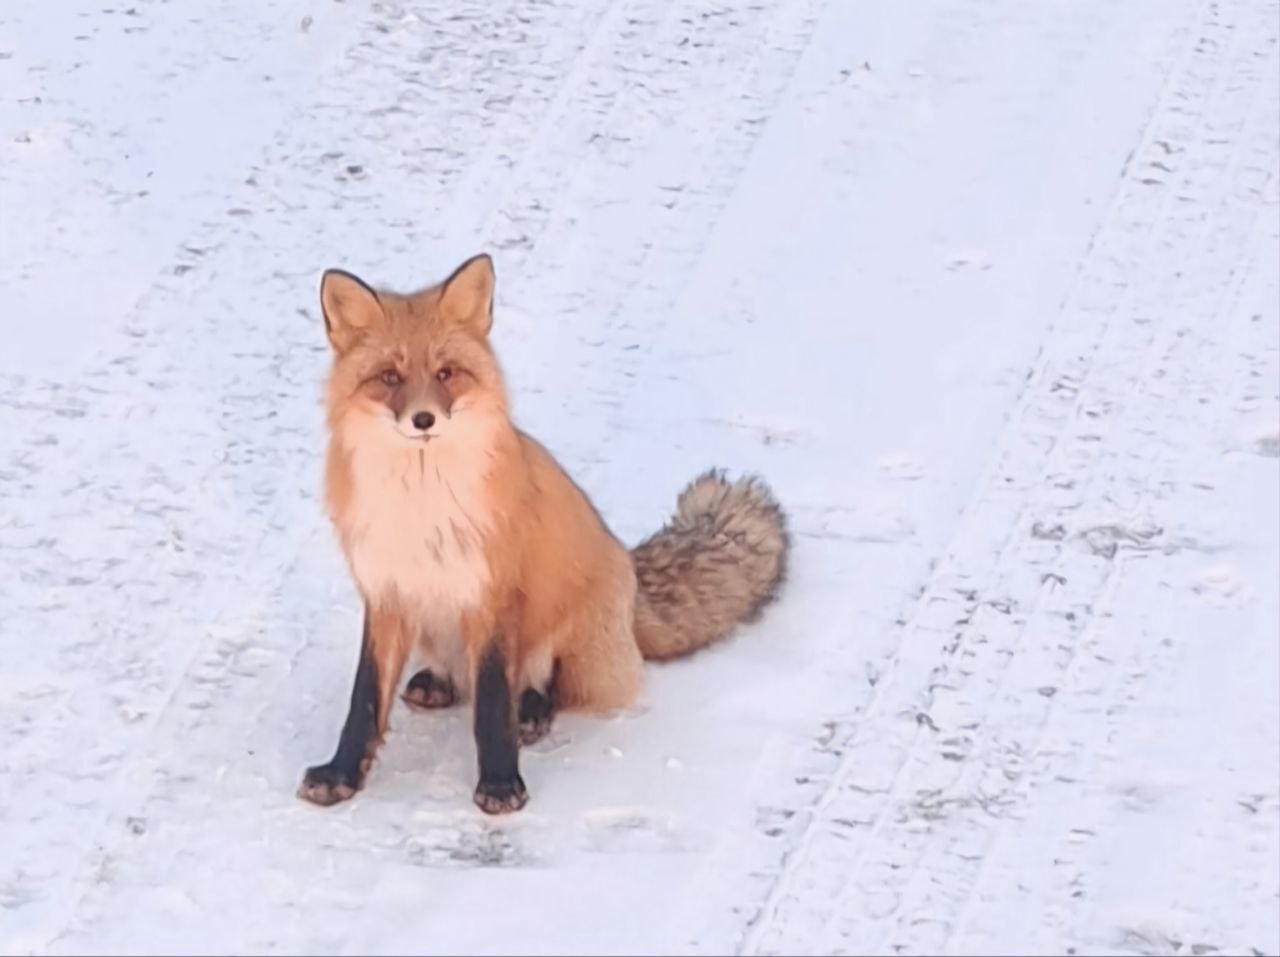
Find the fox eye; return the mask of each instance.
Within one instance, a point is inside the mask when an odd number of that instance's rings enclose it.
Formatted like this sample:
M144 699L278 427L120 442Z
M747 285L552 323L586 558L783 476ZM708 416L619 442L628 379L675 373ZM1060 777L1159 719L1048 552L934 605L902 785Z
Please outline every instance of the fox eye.
M379 377L382 383L390 387L395 387L401 384L403 380L400 374L395 369L389 369L382 372Z
M453 372L452 368L448 366L443 366L436 374L437 381L444 382L453 377Z

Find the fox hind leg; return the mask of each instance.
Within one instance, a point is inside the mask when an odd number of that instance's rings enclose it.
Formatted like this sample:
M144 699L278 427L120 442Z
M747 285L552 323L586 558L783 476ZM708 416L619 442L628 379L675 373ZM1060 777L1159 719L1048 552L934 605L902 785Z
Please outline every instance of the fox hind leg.
M643 682L643 663L629 626L629 620L619 615L613 618L611 627L583 629L578 640L569 643L556 663L555 704L557 710L575 709L598 714L607 713L626 708L634 703Z
M532 684L521 693L518 710L518 725L520 744L525 745L535 744L549 733L554 716L556 702L555 691L557 664L553 669L551 679L540 689Z
M438 709L450 707L458 703L460 696L453 678L446 673L441 673L429 668L423 668L410 679L402 696L406 702L415 707L425 709Z

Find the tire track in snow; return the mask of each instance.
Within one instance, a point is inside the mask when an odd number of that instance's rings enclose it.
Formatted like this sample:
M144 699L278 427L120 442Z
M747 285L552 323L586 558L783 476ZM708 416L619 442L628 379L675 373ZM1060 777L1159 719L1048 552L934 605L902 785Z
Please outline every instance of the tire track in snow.
M1203 161L1232 98L1216 96L1266 44L1266 27L1232 33L1240 11L1211 6L1174 73L1140 145L1128 163L1119 193L1008 430L994 467L961 522L959 534L903 627L903 637L867 713L823 747L840 754L840 763L741 948L747 952L877 952L883 949L929 952L945 946L991 842L992 822L1012 812L1025 797L1024 773L1078 643L1105 601L1117 554L1152 546L1153 528L1119 520L1081 529L1078 511L1094 494L1134 496L1152 465L1115 458L1126 446L1108 439L1111 423L1152 372L1153 349L1169 335L1169 287L1180 275L1228 275L1239 260L1253 210L1218 210L1217 196L1230 182L1231 167ZM1201 236L1206 205L1233 227L1226 236ZM1178 168L1168 157L1189 147L1184 178L1176 189L1166 181ZM1080 548L1099 549L1108 557L1082 557ZM1196 260L1203 242L1215 256Z
M1172 314L1159 356L1132 404L1149 415L1127 415L1134 449L1156 442L1142 494L1163 534L1145 550L1119 554L1115 576L1181 582L1190 556L1214 554L1229 532L1193 518L1196 504L1178 500L1215 492L1214 456L1205 454L1239 426L1227 421L1256 403L1259 382L1275 382L1275 341L1261 314L1245 310L1241 290L1248 285L1263 301L1275 302L1276 276L1251 284L1275 270L1277 233L1273 197L1280 136L1280 63L1277 59L1276 17L1254 21L1218 20L1200 41L1236 51L1228 82L1214 92L1240 94L1236 80L1250 92L1236 101L1222 95L1209 114L1213 144L1231 154L1211 166L1223 188L1179 274L1169 280L1162 313ZM1038 880L1048 883L1029 892L1055 905L1034 916L1015 907L998 932L1037 950L1123 947L1156 954L1192 945L1200 951L1243 952L1266 942L1240 938L1239 914L1210 913L1157 915L1141 930L1114 925L1114 915L1083 914L1099 905L1101 843L1119 827L1101 783L1116 775L1111 744L1133 734L1131 711L1144 694L1170 693L1167 687L1146 688L1154 674L1168 674L1168 660L1182 651L1159 629L1160 611L1146 609L1153 626L1136 626L1132 606L1126 619L1098 621L1069 666L1058 706L1031 754L1023 789L1066 788L1081 792L1066 815L1046 814L1054 829L1047 835L1010 818L997 822L993 845L977 874L969 875L969 893L949 949L979 951L992 936L989 917L979 906L991 900L997 879L1009 884L1009 857L1053 861L1052 869L1018 879L1018 890ZM1269 841L1236 850L1233 859L1259 861L1274 844L1274 824ZM1241 900L1251 892L1248 867L1223 878L1237 883ZM1212 788L1198 797L1201 802L1223 796ZM1090 736L1090 725L1102 721L1103 731ZM1159 567L1143 572L1137 563L1154 562ZM1209 273L1221 275L1220 283L1203 281ZM1010 844L1015 835L1031 849Z
M1064 774L1062 750L1044 749L1051 719L1077 687L1071 680L1086 649L1114 676L1150 673L1165 647L1152 637L1106 627L1127 566L1210 547L1174 526L1179 516L1165 501L1185 479L1174 464L1190 448L1189 425L1204 417L1205 340L1224 341L1221 334L1257 246L1255 226L1265 209L1257 192L1240 186L1258 170L1275 169L1275 20L1258 7L1214 5L1198 25L1193 55L1178 76L1173 97L1184 107L1159 139L1181 151L1162 160L1163 146L1148 153L1147 170L1182 174L1161 186L1175 192L1178 214L1172 217L1173 244L1154 253L1140 270L1155 277L1130 307L1131 322L1154 325L1157 333L1131 385L1124 381L1129 361L1113 357L1083 406L1082 428L1060 458L1089 483L1077 501L1047 499L1036 509L1041 530L1067 529L1067 539L1053 547L1055 605L1028 623L1029 654L1019 654L1009 679L1024 703L1043 704L1025 693L1032 688L1054 690L1047 706L995 711L981 724L988 737L1017 752L1020 778L1013 782L1014 809L1023 808L1048 776ZM952 951L963 913L969 910L994 847L1016 818L1002 814L977 824L947 821L947 841L933 840L905 890L886 949L922 951L937 947ZM1212 369L1219 381L1237 381L1237 375L1222 376L1221 367L1235 365L1241 379L1250 362L1238 354ZM945 912L947 923L914 927L910 915ZM1053 950L1079 944L1064 921L1059 938L1044 944ZM1256 325L1224 340L1243 344L1260 337ZM1081 896L1076 885L1055 899L1071 903ZM1072 855L1062 853L1054 872L1064 875ZM1148 457L1135 451L1151 447L1153 435L1163 437ZM1113 739L1120 711L1108 708ZM1105 564L1100 584L1090 582L1102 559ZM1076 850L1089 839L1076 833L1072 845ZM1116 419L1110 431L1095 426Z
M1170 661L1181 651L1163 629L1143 621L1135 627L1132 595L1157 573L1165 583L1179 583L1189 555L1202 559L1222 547L1211 528L1165 529L1145 547L1120 550L1114 560L1106 600L1129 598L1128 618L1110 612L1094 616L1066 669L1054 708L1027 753L1025 775L1018 785L1019 795L1040 795L1037 803L1024 802L1026 813L995 820L980 865L956 869L946 858L953 848L936 848L922 865L899 913L906 914L943 890L954 893L961 876L967 883L945 952L981 952L992 938L1022 941L1033 952L1121 948L1156 954L1179 950L1175 942L1243 954L1262 941L1239 937L1231 924L1238 914L1167 910L1145 915L1141 927L1125 927L1098 890L1115 881L1116 853L1101 846L1126 825L1114 808L1122 801L1132 810L1168 790L1159 773L1146 782L1136 769L1122 798L1104 784L1117 780L1115 743L1134 733L1135 703L1164 689L1154 678L1167 677ZM1203 450L1222 438L1222 407L1203 399L1226 381L1239 382L1247 392L1255 356L1265 354L1269 335L1265 327L1238 309L1239 282L1232 284L1223 307L1209 314L1213 319L1165 344L1138 400L1159 405L1164 421L1176 427L1161 434L1177 437L1156 448L1142 494L1157 521L1188 515L1165 501L1189 492L1188 474L1205 470ZM1237 849L1233 859L1264 864L1266 847L1275 847L1274 827L1267 843ZM1050 905L1033 908L1008 908L1010 883L1020 893ZM1238 900L1247 899L1249 871L1245 866L1222 878L1240 885ZM1048 836L1026 823L1036 816L1049 819L1054 828ZM1242 280L1256 265L1246 256L1235 275ZM1143 431L1156 417L1130 425L1130 431ZM1277 251L1274 241L1251 244L1256 249ZM991 924L996 909L1005 912L997 931ZM1026 868L1027 861L1052 862L1052 867ZM1181 597L1174 586L1167 600L1175 604ZM1147 609L1158 624L1164 609ZM1223 379L1223 369L1232 369L1239 377ZM1050 796L1055 790L1060 804L1055 810Z

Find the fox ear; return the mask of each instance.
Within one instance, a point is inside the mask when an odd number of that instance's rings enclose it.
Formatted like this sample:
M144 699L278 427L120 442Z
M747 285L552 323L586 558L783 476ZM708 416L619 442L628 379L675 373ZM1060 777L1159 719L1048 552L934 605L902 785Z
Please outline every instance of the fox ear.
M368 328L381 319L383 314L381 305L375 292L365 283L350 273L336 269L330 269L324 273L321 284L320 294L327 335L335 352L341 354L353 346Z
M492 311L495 283L495 277L492 259L483 253L469 259L456 269L443 284L438 308L443 316L480 336L487 336L492 326Z

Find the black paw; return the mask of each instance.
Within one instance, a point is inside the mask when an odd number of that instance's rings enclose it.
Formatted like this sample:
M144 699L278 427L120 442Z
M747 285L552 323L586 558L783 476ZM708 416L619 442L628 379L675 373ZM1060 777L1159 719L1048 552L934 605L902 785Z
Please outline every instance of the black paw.
M517 774L514 778L494 781L480 780L474 795L475 804L486 813L495 815L514 812L524 807L529 797L522 778Z
M429 669L423 669L413 676L407 684L403 699L412 706L425 709L434 709L450 707L458 702L457 688L451 678L437 675Z
M320 806L329 806L351 798L361 789L363 782L360 777L344 769L337 768L332 763L308 768L296 796Z
M522 745L530 745L540 740L550 731L554 710L551 698L529 687L524 691L520 699L518 712L519 738Z

